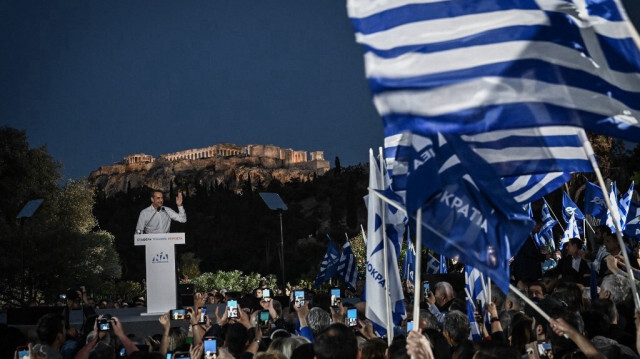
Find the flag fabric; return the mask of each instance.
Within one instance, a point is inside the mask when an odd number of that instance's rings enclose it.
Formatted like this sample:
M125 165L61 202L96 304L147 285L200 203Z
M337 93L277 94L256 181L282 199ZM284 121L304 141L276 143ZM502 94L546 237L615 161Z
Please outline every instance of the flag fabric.
M602 190L599 186L588 181L586 182L585 197L585 204L584 206L585 214L591 215L593 217L600 220L600 223L605 223L607 216L607 209Z
M577 223L575 219L575 214L572 214L569 220L563 236L560 243L560 250L562 250L565 243L566 243L572 238L580 238L580 236Z
M634 182L632 182L628 190L625 194L620 200L619 204L620 222L621 229L623 233L626 228L626 224L628 216L631 201L632 195L633 197Z
M552 216L549 209L546 199L543 204L542 211L542 220L543 224L539 231L541 237L546 247L548 247L555 251L555 243L553 235L553 227L558 223Z
M430 147L423 150L432 155L419 169L424 175L421 186L435 193L423 207L422 221L425 232L422 240L425 246L449 258L458 256L462 262L472 265L493 278L498 286L507 293L509 282L509 260L521 247L534 225L521 206L511 198L498 178L494 176L493 170L474 153L457 135L439 135L429 139ZM415 212L411 217L410 224L415 227Z
M365 71L373 96L373 102L383 120L386 137L407 130L414 132L472 134L499 130L545 126L577 126L596 132L633 141L640 139L640 80L640 52L633 38L632 27L624 10L616 0L589 0L584 3L554 0L484 1L475 0L439 1L425 0L397 1L347 0L348 14L356 33L356 41L365 47ZM536 173L548 172L539 168Z
M562 202L563 208L562 214L564 219L566 223L569 223L571 216L575 216L575 220L584 220L585 218L582 212L576 204L574 203L566 192L563 192L563 198Z
M389 207L374 194L370 192L366 198L368 214L367 264L366 277L366 317L375 324L379 334L384 335L388 324L390 326L401 321L405 315L404 299L397 261L398 256L394 237L390 237L389 227L401 228L401 224L390 222L386 225L387 238L383 238L382 215L384 210L386 220L396 221L402 217L396 213L390 213ZM383 190L387 188L386 177L381 182L380 175L380 168L385 162L379 163L370 149L370 167L369 186L370 190ZM389 286L389 300L393 323L388 323L387 318L386 286ZM388 251L387 264L384 263L383 248L385 242ZM388 278L385 278L384 266L388 268ZM391 236L398 234L396 230Z
M612 206L617 206L618 203L617 198L617 189L616 182L612 182L611 189L609 193L609 199ZM607 214L606 225L611 229L612 233L616 233L616 228L613 221L613 217L612 213L608 209Z
M341 254L334 245L332 240L327 236L329 240L329 244L326 252L322 262L314 284L314 288L318 288L317 287L331 278L337 273Z
M350 290L355 291L356 287L356 283L358 278L358 272L356 263L356 259L349 242L348 237L346 242L343 246L341 256L338 265L337 269L337 273L342 279L345 284Z
M448 273L447 259L446 258L444 255L440 255L440 266L439 270L440 274L444 274Z
M429 254L428 255L428 256L426 268L426 273L429 274L436 274L440 273L440 263L433 255Z
M632 237L630 238L640 239L640 203L631 201L630 204L627 219L626 228L623 233L627 236Z
M533 233L533 237L535 242L537 246L541 248L546 247L546 245L539 233ZM532 204L528 203L524 205L525 212L526 210L529 216L529 217L533 219L533 215Z
M404 265L403 270L403 278L409 280L415 284L415 265L416 255L415 248L410 238L407 241L407 246Z
M482 338L479 326L484 324L482 323L477 323L474 314L473 306L470 301L471 301L477 306L478 300L481 306L485 306L486 297L482 283L482 279L481 272L477 269L469 265L465 265L465 286L471 297L467 299L467 313L471 328L471 334L470 332L471 339L475 341L483 339Z

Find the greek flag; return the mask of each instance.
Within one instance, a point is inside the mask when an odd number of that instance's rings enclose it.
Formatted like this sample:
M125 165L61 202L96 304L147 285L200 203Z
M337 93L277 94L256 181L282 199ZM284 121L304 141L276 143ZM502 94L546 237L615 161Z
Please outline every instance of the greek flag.
M484 307L486 299L486 295L483 288L481 272L477 269L469 265L465 265L465 286L471 297L467 299L467 312L470 323L471 329L470 335L472 340L476 341L482 339L481 333L479 327L482 323L477 323L474 314L473 305L477 305L478 301L480 301L480 305Z
M572 238L580 238L580 236L576 220L575 219L575 214L572 214L569 220L563 236L560 243L560 250L562 250L565 243L566 243Z
M609 199L612 206L616 206L618 202L617 199L617 189L616 182L613 182L611 186L611 190L609 193ZM607 210L607 214L606 225L611 229L612 233L616 233L616 228L613 221L613 216L611 212L612 211Z
M351 248L348 238L346 242L343 246L341 256L338 265L337 269L337 273L343 280L346 286L352 291L356 289L356 284L358 276L358 273L355 256Z
M576 220L584 220L585 218L583 214L576 204L574 203L566 192L563 192L563 201L562 199L563 207L563 218L567 224L572 216L574 216Z
M546 200L544 202L542 209L542 218L543 224L539 231L541 237L546 246L550 246L553 251L555 251L555 243L553 233L553 228L558 222L552 217Z
M631 201L629 209L625 231L623 233L628 236L633 238L640 239L640 203Z
M440 255L440 274L444 274L448 273L447 260L445 256L444 255Z
M554 0L525 0L503 1L464 0L450 1L416 0L409 1L347 0L348 13L356 32L356 41L365 47L365 70L373 95L373 101L384 122L385 137L408 131L424 134L441 133L474 134L500 130L546 126L577 126L596 132L633 141L640 139L640 52L632 37L631 25L625 12L614 0L588 0L577 2ZM535 173L550 172L539 167Z
M337 273L338 269L338 264L340 260L340 253L335 247L331 238L327 235L329 240L329 244L318 273L315 281L314 288L316 288L323 283L331 278Z
M435 274L440 273L441 268L440 267L440 263L435 257L430 254L428 254L427 264L426 269L426 273L429 274Z
M415 284L415 265L416 255L415 248L410 238L407 241L407 246L404 265L403 270L403 278L408 279Z
M621 230L623 231L626 229L626 225L630 206L632 195L633 197L634 182L632 182L628 190L625 194L620 200L619 205L620 220Z
M605 223L607 216L607 209L606 204L604 199L604 195L601 188L593 183L586 181L585 198L585 206L584 204L585 213L595 218L600 220L600 223Z
M381 335L385 334L388 324L392 327L394 323L399 323L405 315L404 299L398 265L398 255L399 248L397 239L390 237L399 235L399 229L405 227L403 222L398 223L393 221L406 220L405 216L399 215L400 211L392 212L385 203L374 194L370 192L365 198L367 202L368 218L367 262L366 271L366 317L372 321ZM388 187L387 178L380 179L380 165L384 166L384 162L379 164L370 149L370 168L369 185L370 191L383 190ZM385 214L387 238L383 238L382 221L383 210ZM384 262L383 245L385 241L388 250L387 263ZM390 309L386 305L386 286L389 286L389 295ZM388 323L387 316L387 310L391 310L393 323ZM389 278L385 277L384 268L387 265Z

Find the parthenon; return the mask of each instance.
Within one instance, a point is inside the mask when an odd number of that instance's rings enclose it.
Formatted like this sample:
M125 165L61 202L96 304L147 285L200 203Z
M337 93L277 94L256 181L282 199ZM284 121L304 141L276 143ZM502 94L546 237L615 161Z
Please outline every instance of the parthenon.
M278 158L283 161L285 165L293 165L314 162L316 168L329 168L329 163L324 159L324 151L314 151L309 153L288 148L282 148L272 145L262 145L250 144L244 147L229 143L225 144L219 144L197 149L191 149L160 155L159 157L170 161L203 159L207 158L237 156ZM141 153L125 156L123 161L125 164L144 163L150 163L156 161L153 156Z

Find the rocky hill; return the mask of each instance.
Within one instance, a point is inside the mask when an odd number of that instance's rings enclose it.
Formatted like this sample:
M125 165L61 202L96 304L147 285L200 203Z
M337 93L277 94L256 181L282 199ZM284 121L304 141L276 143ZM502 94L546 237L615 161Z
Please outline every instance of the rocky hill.
M172 188L178 188L182 190L191 191L197 186L207 187L214 186L223 186L236 193L240 193L247 188L247 184L251 185L252 190L268 187L272 181L277 181L283 184L296 180L302 182L310 181L327 170L325 169L311 169L309 165L296 167L288 166L280 159L265 157L248 157L216 157L203 159L170 161L161 158L151 163L118 164L101 167L90 174L89 181L94 187L98 193L102 193L106 197L111 197L120 192L124 192L132 188L148 187L168 192Z

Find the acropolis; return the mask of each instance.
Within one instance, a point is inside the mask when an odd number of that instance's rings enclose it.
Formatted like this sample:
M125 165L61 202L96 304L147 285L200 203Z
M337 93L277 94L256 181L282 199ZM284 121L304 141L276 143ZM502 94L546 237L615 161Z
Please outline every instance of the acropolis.
M177 152L159 155L159 157L171 161L204 159L215 157L227 157L231 156L240 157L265 157L274 158L282 160L285 166L310 165L315 169L329 169L329 162L325 160L323 151L315 151L311 152L294 150L289 148L282 148L272 145L262 145L250 144L244 147L233 144L218 144L207 147L196 149L190 149ZM156 161L153 156L142 153L124 156L123 164L146 163L150 163Z

